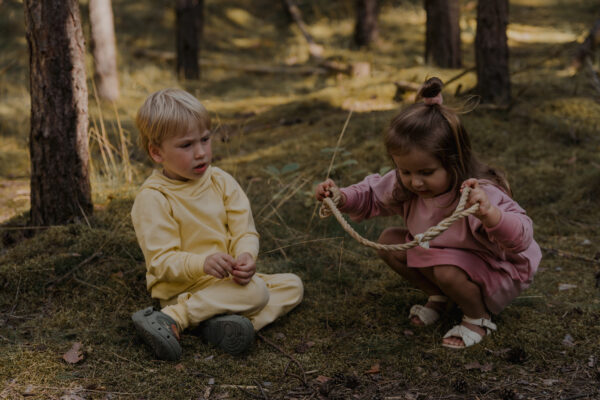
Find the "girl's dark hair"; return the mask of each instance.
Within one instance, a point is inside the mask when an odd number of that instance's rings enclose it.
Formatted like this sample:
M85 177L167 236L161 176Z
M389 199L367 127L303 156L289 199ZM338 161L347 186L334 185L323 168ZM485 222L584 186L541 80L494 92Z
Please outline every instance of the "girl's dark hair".
M459 187L464 180L471 178L488 179L504 189L508 194L512 195L509 185L503 173L479 161L472 152L469 137L456 111L432 99L440 95L443 85L442 81L436 77L427 79L417 94L417 102L403 109L393 118L385 136L385 145L389 156L405 154L414 149L419 149L433 155L439 161L449 174L451 181L451 190L455 192L455 200L459 195ZM403 186L398 175L393 197L402 202L416 195Z

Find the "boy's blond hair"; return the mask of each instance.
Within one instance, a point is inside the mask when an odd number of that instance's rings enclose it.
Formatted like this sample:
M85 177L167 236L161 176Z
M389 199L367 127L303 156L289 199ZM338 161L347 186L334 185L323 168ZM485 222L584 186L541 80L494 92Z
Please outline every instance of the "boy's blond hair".
M196 127L204 131L210 129L211 123L209 114L203 105L192 95L184 90L173 88L169 88L155 92L148 97L138 111L136 118L136 124L140 133L140 145L149 154L149 145L160 146L166 138L181 135Z

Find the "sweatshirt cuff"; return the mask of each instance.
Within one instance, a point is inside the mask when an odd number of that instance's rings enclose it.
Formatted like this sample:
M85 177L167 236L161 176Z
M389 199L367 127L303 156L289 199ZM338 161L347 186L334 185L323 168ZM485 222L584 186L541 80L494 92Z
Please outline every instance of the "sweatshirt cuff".
M186 268L187 272L190 277L197 277L205 275L204 268L204 263L207 256L195 254L188 255L186 262Z
M245 238L244 238L238 242L238 243L235 247L235 258L239 257L243 253L249 253L253 258L255 262L258 256L259 246L259 241L258 237L254 236L250 236Z
M512 241L519 237L522 231L522 226L521 222L518 217L509 213L504 212L501 210L501 217L499 222L493 227L489 228L485 228L486 232L487 232L497 238L504 240Z

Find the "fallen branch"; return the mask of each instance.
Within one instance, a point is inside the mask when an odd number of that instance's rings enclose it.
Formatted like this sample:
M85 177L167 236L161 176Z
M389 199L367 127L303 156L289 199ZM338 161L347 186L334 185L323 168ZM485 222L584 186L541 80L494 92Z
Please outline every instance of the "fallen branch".
M561 250L541 246L542 250L550 254L555 255L560 257L574 259L588 262L600 265L600 260L569 252Z
M308 31L302 17L301 11L297 6L293 0L284 0L283 4L287 7L287 11L297 25L308 44L309 48L309 53L311 57L319 61L323 60L322 53L323 55L323 47L316 43Z
M81 262L76 266L66 273L60 277L54 280L47 283L46 287L49 287L54 286L63 281L84 266L95 259L95 258L99 257L103 254L101 251L97 251L87 258Z
M300 362L291 355L286 352L280 347L279 346L263 336L262 334L258 333L257 332L257 336L264 342L274 348L280 352L288 358L295 364L296 364L302 373L302 379L301 379L303 384L308 387L308 383L306 379L306 374Z

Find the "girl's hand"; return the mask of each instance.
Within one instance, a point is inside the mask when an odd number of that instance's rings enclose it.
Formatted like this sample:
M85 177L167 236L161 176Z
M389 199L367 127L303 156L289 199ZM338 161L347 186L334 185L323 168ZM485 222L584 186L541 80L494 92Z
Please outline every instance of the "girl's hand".
M332 197L333 193L329 189L332 187L338 187L333 180L328 179L318 184L315 190L315 196L318 201L323 201L327 197ZM343 206L346 200L345 194L341 193L341 197L338 206L339 207Z
M235 264L232 273L232 279L238 284L243 286L249 283L256 271L256 264L253 258L248 252L242 254L235 260Z
M233 270L235 264L235 260L229 254L223 253L215 253L205 258L204 268L204 272L209 275L213 276L219 279L225 278L231 274Z
M471 189L465 208L466 209L479 202L479 210L475 213L473 215L482 221L483 225L488 228L490 228L498 224L501 218L501 212L495 205L491 204L487 195L480 186L477 180L473 178L471 178L463 182L460 191L462 192L465 187L470 187Z

